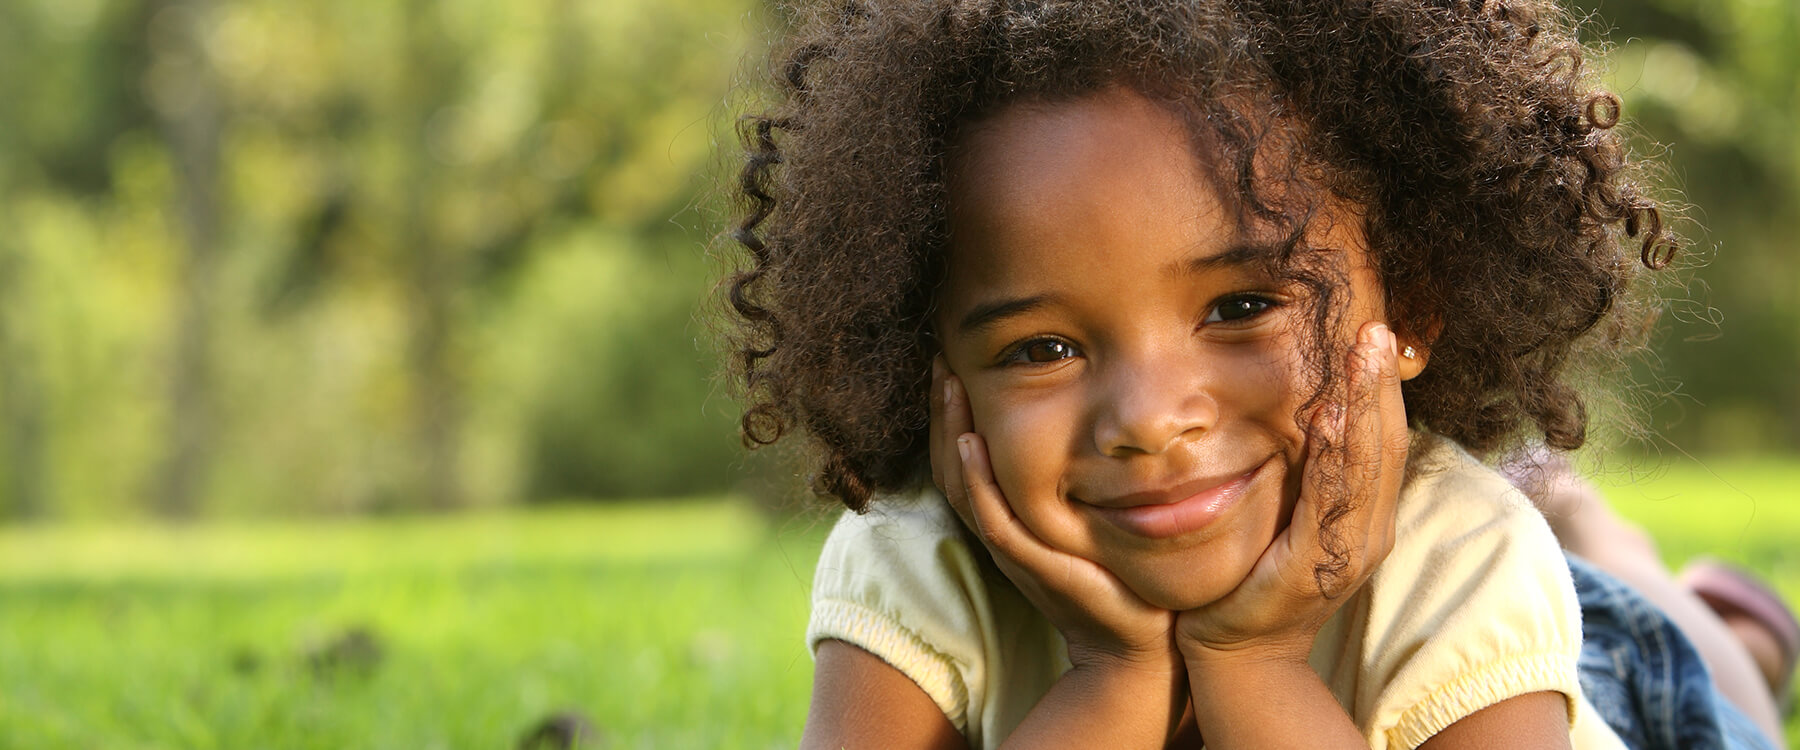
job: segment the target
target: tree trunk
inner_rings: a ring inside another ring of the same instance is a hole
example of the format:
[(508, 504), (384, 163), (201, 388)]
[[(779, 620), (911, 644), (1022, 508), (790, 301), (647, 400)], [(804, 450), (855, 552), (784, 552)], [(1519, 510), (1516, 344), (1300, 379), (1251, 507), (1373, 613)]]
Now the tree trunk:
[(212, 304), (220, 233), (219, 178), (221, 114), (216, 81), (202, 44), (202, 21), (208, 9), (208, 0), (167, 2), (157, 14), (167, 25), (152, 22), (151, 27), (173, 35), (155, 54), (174, 57), (157, 62), (179, 66), (191, 75), (181, 76), (185, 88), (162, 94), (156, 104), (178, 178), (178, 208), (184, 240), (174, 315), (175, 325), (170, 363), (167, 451), (163, 459), (153, 501), (158, 514), (172, 518), (186, 518), (197, 514), (207, 475), (214, 424), (211, 399)]
[(452, 273), (450, 256), (434, 242), (433, 233), (420, 227), (427, 220), (420, 212), (409, 211), (414, 217), (409, 223), (409, 298), (410, 338), (409, 355), (413, 384), (414, 429), (419, 485), (427, 507), (439, 510), (461, 507), (463, 500), (458, 476), (461, 420), (461, 391), (450, 366)]
[(405, 49), (407, 111), (402, 120), (408, 128), (405, 152), (410, 156), (404, 227), (400, 233), (408, 280), (409, 362), (412, 382), (415, 485), (428, 509), (444, 510), (462, 507), (464, 499), (459, 475), (462, 419), (461, 388), (453, 369), (453, 296), (460, 278), (458, 257), (434, 224), (432, 187), (441, 176), (426, 145), (427, 126), (435, 109), (442, 104), (443, 81), (449, 77), (438, 59), (440, 40), (428, 32), (436, 4), (415, 0), (407, 6), (408, 17), (416, 21), (406, 24)]
[[(29, 328), (23, 322), (29, 320), (32, 306), (28, 257), (16, 244), (13, 236), (0, 235), (0, 421), (3, 425), (5, 444), (5, 488), (7, 502), (0, 506), (9, 510), (13, 518), (28, 521), (44, 517), (48, 511), (44, 457), (45, 434), (43, 401), (45, 396), (38, 366), (37, 349)], [(0, 226), (16, 226), (16, 222), (6, 219)], [(0, 216), (9, 212), (1, 205)]]

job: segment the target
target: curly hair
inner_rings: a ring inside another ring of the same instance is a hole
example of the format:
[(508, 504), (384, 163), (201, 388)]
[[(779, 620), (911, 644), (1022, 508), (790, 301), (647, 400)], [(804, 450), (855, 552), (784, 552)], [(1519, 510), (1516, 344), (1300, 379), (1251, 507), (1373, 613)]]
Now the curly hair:
[[(873, 495), (915, 482), (926, 456), (933, 306), (947, 248), (945, 162), (960, 128), (1015, 100), (1065, 100), (1117, 84), (1131, 88), (1179, 115), (1242, 219), (1298, 240), (1323, 195), (1357, 207), (1396, 329), (1430, 338), (1431, 367), (1403, 387), (1409, 420), (1480, 453), (1503, 447), (1533, 429), (1552, 448), (1573, 449), (1585, 440), (1588, 415), (1569, 368), (1583, 350), (1618, 353), (1640, 345), (1646, 329), (1638, 275), (1667, 265), (1678, 244), (1617, 131), (1621, 103), (1589, 78), (1571, 17), (1553, 5), (1530, 0), (843, 0), (796, 11), (789, 45), (778, 53), (771, 109), (739, 122), (748, 157), (737, 187), (744, 213), (730, 235), (749, 255), (723, 286), (733, 318), (731, 370), (747, 404), (740, 427), (748, 445), (769, 444), (798, 429), (814, 443), (813, 489), (860, 511)], [(1322, 295), (1313, 325), (1325, 332), (1336, 276), (1297, 264), (1291, 251), (1273, 263)], [(1291, 168), (1269, 175), (1268, 150), (1280, 151)]]

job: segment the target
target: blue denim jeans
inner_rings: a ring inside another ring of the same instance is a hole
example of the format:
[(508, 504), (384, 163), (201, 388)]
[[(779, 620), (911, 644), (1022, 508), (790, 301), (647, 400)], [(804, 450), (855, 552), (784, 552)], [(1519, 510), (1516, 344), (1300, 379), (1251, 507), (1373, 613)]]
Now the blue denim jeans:
[(1695, 648), (1665, 614), (1624, 583), (1572, 554), (1568, 559), (1583, 615), (1583, 643), (1578, 675), (1584, 693), (1615, 732), (1634, 750), (1774, 750), (1770, 740), (1745, 716), (1718, 692)]

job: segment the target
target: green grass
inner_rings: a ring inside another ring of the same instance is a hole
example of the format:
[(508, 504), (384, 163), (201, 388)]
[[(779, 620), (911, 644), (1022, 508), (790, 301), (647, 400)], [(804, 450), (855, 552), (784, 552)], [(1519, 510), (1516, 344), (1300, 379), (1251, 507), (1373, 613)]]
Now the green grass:
[[(0, 531), (0, 748), (505, 748), (549, 712), (572, 708), (592, 718), (612, 748), (788, 748), (797, 743), (812, 669), (801, 641), (811, 570), (825, 528), (807, 523), (778, 528), (738, 503), (688, 502), (446, 518), (167, 529), (48, 529)], [(308, 657), (355, 627), (371, 633), (381, 653), (378, 660), (315, 668)]]
[(1603, 471), (1598, 479), (1618, 511), (1653, 531), (1667, 562), (1677, 567), (1692, 556), (1706, 555), (1743, 563), (1770, 577), (1793, 600), (1800, 603), (1800, 460), (1715, 460), (1671, 459), (1665, 467), (1622, 466)]
[[(770, 518), (724, 500), (537, 509), (437, 518), (157, 526), (0, 528), (0, 748), (505, 748), (548, 713), (570, 709), (587, 715), (614, 748), (770, 748), (796, 745), (809, 693), (811, 663), (801, 643), (812, 566), (827, 524)], [(1601, 478), (1618, 508), (1652, 530), (1672, 564), (1703, 553), (1750, 564), (1799, 602), (1800, 461), (1674, 462), (1648, 476), (1615, 469)], [(369, 632), (380, 656), (317, 661), (351, 630)]]

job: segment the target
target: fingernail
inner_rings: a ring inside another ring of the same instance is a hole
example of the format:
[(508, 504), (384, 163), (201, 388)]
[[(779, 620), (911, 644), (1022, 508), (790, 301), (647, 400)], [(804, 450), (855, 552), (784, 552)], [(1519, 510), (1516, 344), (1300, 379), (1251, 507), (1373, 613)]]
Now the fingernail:
[(962, 460), (966, 463), (970, 460), (971, 452), (971, 447), (969, 439), (966, 435), (958, 437), (957, 442), (958, 450)]
[(1397, 345), (1396, 338), (1389, 327), (1385, 324), (1378, 324), (1374, 327), (1373, 336), (1375, 344), (1393, 354), (1397, 355)]
[(943, 402), (947, 405), (954, 401), (955, 385), (953, 379), (945, 378), (943, 386)]

